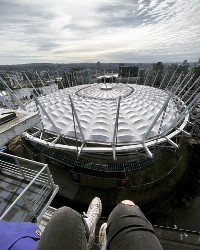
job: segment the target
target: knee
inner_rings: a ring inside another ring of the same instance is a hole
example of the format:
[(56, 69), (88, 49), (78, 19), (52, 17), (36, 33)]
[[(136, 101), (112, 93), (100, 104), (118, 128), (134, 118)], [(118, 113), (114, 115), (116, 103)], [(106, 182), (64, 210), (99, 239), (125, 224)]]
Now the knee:
[(51, 221), (61, 221), (63, 223), (65, 221), (73, 218), (74, 219), (78, 217), (80, 217), (80, 215), (76, 211), (69, 207), (64, 206), (58, 209), (57, 210), (53, 215), (51, 219)]
[(126, 205), (135, 206), (135, 203), (133, 201), (129, 200), (123, 200), (121, 203)]
[(70, 207), (64, 206), (59, 208), (58, 208), (56, 212), (63, 213), (69, 213), (72, 209)]
[(140, 209), (135, 205), (135, 203), (133, 201), (129, 200), (124, 200), (120, 202), (113, 210), (110, 215), (108, 219), (108, 222), (110, 222), (116, 219), (117, 221), (122, 217), (125, 215), (131, 215)]
[(69, 215), (72, 209), (69, 207), (64, 206), (59, 208), (58, 208), (56, 212), (55, 211), (54, 216), (57, 215), (61, 216), (60, 215), (66, 216)]

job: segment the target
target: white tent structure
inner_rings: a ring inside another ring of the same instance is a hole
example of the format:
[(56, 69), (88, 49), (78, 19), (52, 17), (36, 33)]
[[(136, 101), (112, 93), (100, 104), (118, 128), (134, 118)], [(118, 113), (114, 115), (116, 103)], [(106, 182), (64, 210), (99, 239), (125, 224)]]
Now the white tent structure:
[[(187, 163), (187, 149), (180, 142), (183, 135), (189, 136), (187, 128), (190, 123), (190, 113), (200, 100), (199, 85), (200, 78), (194, 79), (190, 72), (184, 76), (175, 72), (169, 79), (167, 71), (159, 85), (155, 84), (157, 75), (150, 85), (146, 86), (146, 80), (143, 85), (125, 83), (121, 83), (119, 78), (116, 83), (105, 82), (81, 85), (64, 88), (54, 92), (40, 95), (34, 91), (30, 100), (26, 103), (20, 103), (19, 100), (15, 100), (20, 108), (31, 112), (35, 111), (39, 113), (41, 121), (38, 125), (24, 133), (24, 137), (36, 148), (40, 150), (44, 155), (56, 162), (57, 167), (62, 166), (64, 179), (68, 170), (70, 177), (63, 180), (63, 184), (72, 181), (79, 184), (75, 189), (79, 188), (84, 191), (86, 186), (87, 198), (94, 193), (100, 197), (108, 204), (113, 205), (116, 201), (122, 199), (120, 189), (124, 184), (127, 188), (124, 192), (126, 198), (133, 198), (137, 202), (146, 202), (161, 196), (165, 192), (170, 191), (183, 176)], [(67, 197), (76, 197), (77, 193), (68, 195), (69, 189), (62, 187), (62, 194)], [(83, 202), (87, 201), (85, 195), (78, 195)], [(11, 96), (16, 99), (13, 93), (9, 90)], [(99, 190), (106, 190), (105, 192)]]
[[(144, 150), (149, 157), (154, 157), (150, 149), (156, 146), (167, 142), (170, 147), (179, 147), (172, 139), (181, 133), (188, 134), (183, 130), (188, 123), (190, 111), (197, 102), (199, 98), (199, 94), (195, 91), (189, 98), (185, 99), (187, 97), (188, 85), (190, 81), (186, 82), (179, 78), (172, 86), (168, 84), (167, 88), (163, 89), (143, 85), (114, 83), (108, 84), (109, 83), (81, 85), (61, 90), (38, 98), (34, 95), (34, 100), (25, 106), (26, 110), (31, 111), (39, 111), (41, 118), (41, 123), (40, 128), (32, 133), (26, 133), (25, 135), (28, 140), (52, 148), (81, 153), (99, 153), (112, 154), (115, 160), (117, 154), (129, 151), (131, 152), (140, 150)], [(67, 139), (67, 143), (64, 142), (61, 138)], [(195, 82), (195, 84), (199, 81), (199, 77)], [(52, 136), (50, 138), (47, 134)], [(187, 91), (182, 90), (187, 89)]]

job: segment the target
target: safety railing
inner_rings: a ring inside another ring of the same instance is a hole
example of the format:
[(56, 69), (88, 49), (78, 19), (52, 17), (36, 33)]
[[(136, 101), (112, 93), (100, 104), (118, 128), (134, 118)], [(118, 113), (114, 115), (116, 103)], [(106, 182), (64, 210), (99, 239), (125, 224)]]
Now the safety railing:
[(147, 158), (136, 161), (132, 161), (123, 163), (109, 163), (105, 165), (96, 164), (85, 159), (70, 155), (63, 151), (59, 151), (55, 149), (51, 148), (48, 148), (38, 143), (32, 142), (33, 145), (43, 153), (59, 161), (64, 163), (71, 167), (77, 166), (83, 168), (95, 171), (112, 172), (118, 172), (131, 171), (145, 168), (153, 164), (161, 158), (163, 154), (163, 150), (159, 150), (159, 152), (155, 154), (153, 158)]
[(0, 152), (0, 205), (0, 220), (17, 221), (31, 221), (41, 215), (41, 213), (44, 213), (58, 191), (58, 187), (59, 186), (55, 185), (49, 170), (48, 165), (19, 157), (15, 156), (5, 153)]

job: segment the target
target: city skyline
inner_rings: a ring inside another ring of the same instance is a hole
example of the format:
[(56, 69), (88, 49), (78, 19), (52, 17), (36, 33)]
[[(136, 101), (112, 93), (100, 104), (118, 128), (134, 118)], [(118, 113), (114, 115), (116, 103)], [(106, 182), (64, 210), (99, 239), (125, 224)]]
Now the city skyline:
[(79, 63), (89, 62), (93, 63), (98, 61), (109, 62), (152, 62), (161, 61), (166, 62), (181, 61), (187, 58), (189, 62), (198, 61), (200, 53), (200, 19), (199, 14), (200, 4), (199, 0), (193, 0), (189, 1), (183, 0), (123, 0), (88, 0), (82, 1), (78, 0), (74, 1), (65, 0), (50, 1), (44, 0), (31, 2), (27, 0), (0, 0), (1, 15), (0, 17), (1, 23), (0, 32), (1, 36), (0, 53), (0, 64), (8, 64), (39, 63), (43, 62), (56, 63)]

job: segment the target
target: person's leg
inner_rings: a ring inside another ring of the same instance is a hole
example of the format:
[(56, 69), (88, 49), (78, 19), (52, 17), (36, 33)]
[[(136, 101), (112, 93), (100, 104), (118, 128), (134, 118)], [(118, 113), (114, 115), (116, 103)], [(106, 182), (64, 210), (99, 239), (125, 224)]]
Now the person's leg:
[(91, 202), (88, 208), (88, 212), (83, 215), (80, 214), (74, 210), (68, 207), (62, 207), (56, 211), (47, 225), (42, 236), (39, 244), (36, 250), (84, 250), (92, 247), (94, 241), (95, 235), (95, 228), (99, 218), (101, 214), (102, 208), (101, 200), (96, 196)]
[(118, 204), (111, 213), (108, 219), (107, 227), (106, 231), (107, 235), (107, 250), (124, 250), (122, 249), (130, 250), (128, 249), (135, 250), (146, 250), (144, 249), (153, 250), (161, 250), (162, 248), (156, 236), (155, 236), (153, 228), (150, 222), (146, 218), (139, 208), (139, 207), (135, 205), (132, 201), (126, 200)]
[(83, 221), (82, 217), (79, 213), (72, 209), (68, 207), (62, 207), (56, 211), (47, 225), (42, 236), (39, 244), (36, 250), (84, 250), (88, 249), (87, 244), (87, 234), (86, 230), (88, 230)]
[(96, 197), (91, 201), (91, 202), (88, 208), (87, 213), (84, 213), (83, 219), (84, 217), (84, 222), (86, 223), (89, 233), (88, 245), (89, 249), (91, 248), (94, 242), (95, 238), (95, 233), (96, 225), (101, 215), (102, 209), (102, 204), (100, 198)]

